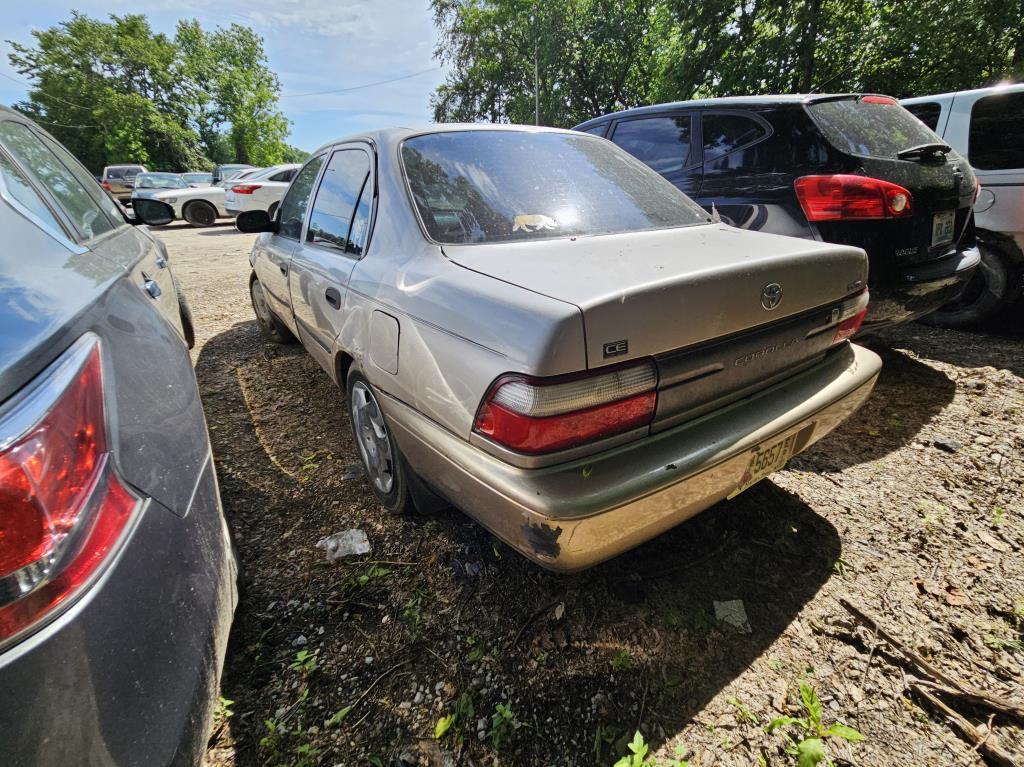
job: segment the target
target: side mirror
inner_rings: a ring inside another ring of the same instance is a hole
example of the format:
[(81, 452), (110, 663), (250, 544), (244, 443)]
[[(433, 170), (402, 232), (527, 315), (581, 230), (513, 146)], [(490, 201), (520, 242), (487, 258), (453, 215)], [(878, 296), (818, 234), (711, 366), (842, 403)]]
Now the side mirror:
[(235, 220), (235, 226), (238, 231), (244, 233), (251, 233), (274, 232), (278, 232), (278, 225), (276, 221), (272, 220), (266, 210), (252, 210), (239, 213)]
[(173, 208), (168, 204), (158, 200), (141, 198), (133, 200), (134, 219), (132, 223), (137, 224), (147, 224), (153, 226), (161, 226), (169, 224), (175, 220), (175, 213)]

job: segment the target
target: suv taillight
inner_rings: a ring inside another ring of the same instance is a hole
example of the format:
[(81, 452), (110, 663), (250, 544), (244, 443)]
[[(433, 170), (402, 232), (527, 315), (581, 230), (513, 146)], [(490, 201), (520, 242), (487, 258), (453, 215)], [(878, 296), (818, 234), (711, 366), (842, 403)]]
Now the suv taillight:
[(806, 176), (795, 179), (795, 190), (802, 208), (808, 220), (813, 222), (894, 218), (910, 216), (913, 212), (913, 199), (911, 193), (899, 185), (879, 179), (857, 175), (838, 174)]
[(657, 375), (653, 361), (647, 360), (640, 363), (582, 374), (545, 379), (513, 374), (502, 376), (493, 383), (479, 408), (473, 430), (501, 445), (522, 453), (536, 454), (560, 450), (624, 432), (650, 423), (655, 410)]
[(838, 323), (832, 343), (833, 346), (849, 339), (858, 332), (866, 315), (869, 301), (869, 291), (865, 288), (862, 293), (843, 302), (837, 311), (838, 315)]
[(80, 340), (0, 420), (0, 643), (20, 633), (75, 596), (99, 571), (112, 554), (139, 501), (119, 480), (110, 462), (104, 411), (102, 370), (99, 339), (90, 335)]
[(241, 184), (232, 186), (231, 188), (234, 193), (241, 194), (252, 194), (262, 186), (258, 184)]

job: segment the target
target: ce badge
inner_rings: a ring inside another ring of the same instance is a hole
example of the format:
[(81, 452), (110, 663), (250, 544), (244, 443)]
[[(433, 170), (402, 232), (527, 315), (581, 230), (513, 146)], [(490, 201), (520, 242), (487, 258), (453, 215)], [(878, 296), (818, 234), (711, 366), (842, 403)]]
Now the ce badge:
[(769, 283), (762, 288), (761, 295), (761, 305), (766, 311), (770, 311), (778, 307), (781, 302), (783, 294), (782, 286), (778, 283)]

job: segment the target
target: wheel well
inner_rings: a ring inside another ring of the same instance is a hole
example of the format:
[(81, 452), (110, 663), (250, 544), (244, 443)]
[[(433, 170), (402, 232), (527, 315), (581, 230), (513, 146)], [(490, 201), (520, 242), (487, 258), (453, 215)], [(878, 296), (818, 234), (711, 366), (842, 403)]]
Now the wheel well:
[(1020, 266), (1024, 265), (1024, 253), (1015, 240), (1011, 235), (979, 228), (976, 232), (976, 237), (980, 243), (998, 251), (1007, 257), (1011, 263)]
[(335, 365), (337, 384), (343, 391), (346, 390), (347, 382), (347, 376), (350, 368), (353, 362), (353, 357), (343, 352), (339, 352), (335, 359)]

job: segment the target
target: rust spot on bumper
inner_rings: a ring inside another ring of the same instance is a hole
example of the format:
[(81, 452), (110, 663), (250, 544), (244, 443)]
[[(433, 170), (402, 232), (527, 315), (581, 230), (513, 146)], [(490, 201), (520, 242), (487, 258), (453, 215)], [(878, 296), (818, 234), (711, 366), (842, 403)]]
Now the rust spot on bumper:
[(521, 528), (526, 541), (537, 556), (552, 559), (556, 559), (560, 554), (561, 545), (557, 542), (563, 531), (561, 527), (554, 527), (543, 524), (527, 522)]

